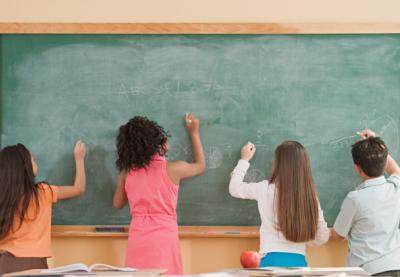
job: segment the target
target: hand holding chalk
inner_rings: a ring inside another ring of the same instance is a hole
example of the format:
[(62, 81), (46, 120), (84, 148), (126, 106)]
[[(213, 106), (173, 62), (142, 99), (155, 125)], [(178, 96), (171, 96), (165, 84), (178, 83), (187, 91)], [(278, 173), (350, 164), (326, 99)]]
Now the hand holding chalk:
[(363, 130), (356, 133), (359, 134), (361, 138), (362, 139), (366, 139), (372, 137), (376, 137), (375, 131), (374, 133), (373, 131), (369, 129), (364, 129), (366, 130)]
[(186, 113), (185, 115), (185, 119), (186, 123), (191, 123), (192, 121), (190, 117), (191, 113)]
[(250, 142), (249, 142), (243, 146), (241, 150), (241, 159), (249, 161), (254, 155), (256, 150), (256, 148), (254, 144)]
[(78, 140), (75, 145), (74, 152), (75, 160), (83, 160), (85, 156), (86, 153), (85, 146), (84, 142), (80, 140)]
[(186, 113), (185, 115), (185, 119), (186, 127), (190, 135), (197, 134), (199, 133), (199, 128), (200, 122), (198, 118), (192, 113)]

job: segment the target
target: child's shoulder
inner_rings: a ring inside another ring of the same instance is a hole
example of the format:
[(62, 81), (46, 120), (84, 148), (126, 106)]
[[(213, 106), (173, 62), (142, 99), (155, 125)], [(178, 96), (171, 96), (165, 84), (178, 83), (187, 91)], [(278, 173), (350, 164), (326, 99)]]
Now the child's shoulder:
[(173, 160), (171, 161), (167, 160), (166, 163), (167, 168), (170, 169), (178, 169), (184, 167), (188, 164), (186, 161), (180, 160)]
[(51, 190), (51, 185), (46, 182), (40, 182), (38, 183), (37, 184), (38, 188), (43, 191)]
[(355, 190), (348, 192), (348, 193), (346, 197), (347, 198), (354, 200), (357, 198), (360, 192), (359, 190)]
[(51, 185), (45, 182), (41, 182), (37, 184), (37, 185), (39, 189), (39, 193), (44, 197), (51, 202), (55, 202), (55, 201), (57, 198), (57, 194), (58, 190), (56, 186)]
[(397, 186), (398, 187), (400, 187), (400, 175), (394, 174), (392, 175), (391, 175), (387, 178), (387, 182), (391, 183)]
[(350, 191), (346, 196), (344, 200), (349, 203), (349, 202), (353, 204), (355, 206), (357, 206), (357, 204), (359, 201), (360, 195), (360, 191), (356, 189), (357, 190)]

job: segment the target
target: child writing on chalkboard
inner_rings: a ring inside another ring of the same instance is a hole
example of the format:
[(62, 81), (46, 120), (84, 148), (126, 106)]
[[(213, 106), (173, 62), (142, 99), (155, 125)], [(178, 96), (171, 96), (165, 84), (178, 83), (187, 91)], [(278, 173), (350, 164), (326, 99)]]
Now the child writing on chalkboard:
[(313, 179), (308, 155), (305, 148), (297, 141), (285, 141), (276, 148), (273, 162), (272, 175), (271, 179), (255, 183), (247, 183), (243, 180), (249, 166), (249, 162), (255, 153), (256, 149), (255, 145), (251, 143), (244, 145), (241, 151), (241, 158), (232, 173), (229, 188), (230, 194), (237, 198), (257, 200), (261, 219), (260, 236), (260, 253), (262, 257), (259, 267), (274, 266), (281, 266), (302, 267), (307, 266), (305, 255), (306, 245), (319, 245), (325, 243), (329, 238), (329, 230), (318, 201), (317, 194)]
[(58, 200), (75, 197), (85, 192), (85, 172), (84, 165), (85, 147), (82, 141), (78, 141), (75, 146), (74, 151), (76, 169), (74, 185), (68, 186), (58, 186), (50, 185), (44, 182), (35, 183), (35, 177), (39, 170), (33, 155), (23, 144), (19, 144), (5, 147), (0, 152), (0, 266), (0, 275), (7, 273), (31, 269), (47, 269), (47, 258), (51, 256), (51, 218), (52, 204)]
[[(355, 170), (363, 181), (356, 189), (348, 194), (344, 200), (339, 214), (335, 222), (332, 232), (332, 238), (348, 238), (349, 244), (349, 255), (348, 262), (349, 266), (360, 266), (370, 274), (377, 276), (400, 276), (400, 231), (399, 227), (400, 217), (400, 168), (396, 162), (388, 153), (388, 149), (383, 140), (377, 137), (373, 131), (367, 129), (360, 132), (361, 140), (352, 145), (352, 154)], [(385, 170), (389, 176), (387, 179), (384, 175)]]
[(134, 268), (156, 268), (167, 269), (166, 274), (182, 274), (182, 264), (180, 250), (176, 212), (180, 180), (201, 174), (205, 169), (205, 159), (200, 138), (198, 118), (192, 114), (186, 114), (185, 119), (186, 127), (192, 142), (193, 152), (193, 163), (182, 161), (167, 162), (165, 156), (169, 149), (167, 140), (168, 136), (164, 129), (155, 122), (144, 117), (136, 116), (120, 127), (117, 139), (117, 157), (116, 165), (120, 171), (117, 188), (114, 197), (114, 206), (121, 209), (129, 201), (131, 217), (125, 265)]

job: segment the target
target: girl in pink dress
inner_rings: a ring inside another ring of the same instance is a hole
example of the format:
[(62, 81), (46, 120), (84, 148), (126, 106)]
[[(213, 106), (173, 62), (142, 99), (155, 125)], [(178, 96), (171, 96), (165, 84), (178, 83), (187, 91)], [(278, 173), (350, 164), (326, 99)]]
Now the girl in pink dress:
[(199, 120), (192, 114), (186, 114), (185, 119), (186, 127), (192, 142), (193, 150), (193, 163), (182, 161), (167, 162), (165, 156), (169, 147), (167, 141), (168, 136), (164, 129), (155, 122), (144, 117), (136, 116), (127, 123), (120, 127), (117, 139), (117, 152), (118, 156), (116, 164), (120, 172), (118, 179), (118, 184), (113, 203), (115, 208), (122, 208), (129, 202), (131, 216), (125, 266), (142, 269), (147, 268), (154, 268), (167, 269), (166, 274), (182, 274), (182, 264), (179, 241), (179, 236), (176, 213), (179, 186), (180, 180), (201, 174), (205, 169), (205, 161), (199, 131)]

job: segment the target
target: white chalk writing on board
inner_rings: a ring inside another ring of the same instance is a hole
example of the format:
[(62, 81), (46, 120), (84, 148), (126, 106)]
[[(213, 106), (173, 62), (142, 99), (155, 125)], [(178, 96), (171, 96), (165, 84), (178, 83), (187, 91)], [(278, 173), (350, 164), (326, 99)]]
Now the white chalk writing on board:
[(206, 148), (206, 154), (207, 164), (208, 168), (212, 169), (216, 169), (220, 167), (222, 165), (223, 155), (221, 149), (215, 146), (210, 146)]
[(260, 169), (255, 168), (248, 170), (248, 171), (244, 179), (245, 182), (258, 182), (262, 181), (266, 179), (266, 174), (262, 171)]

